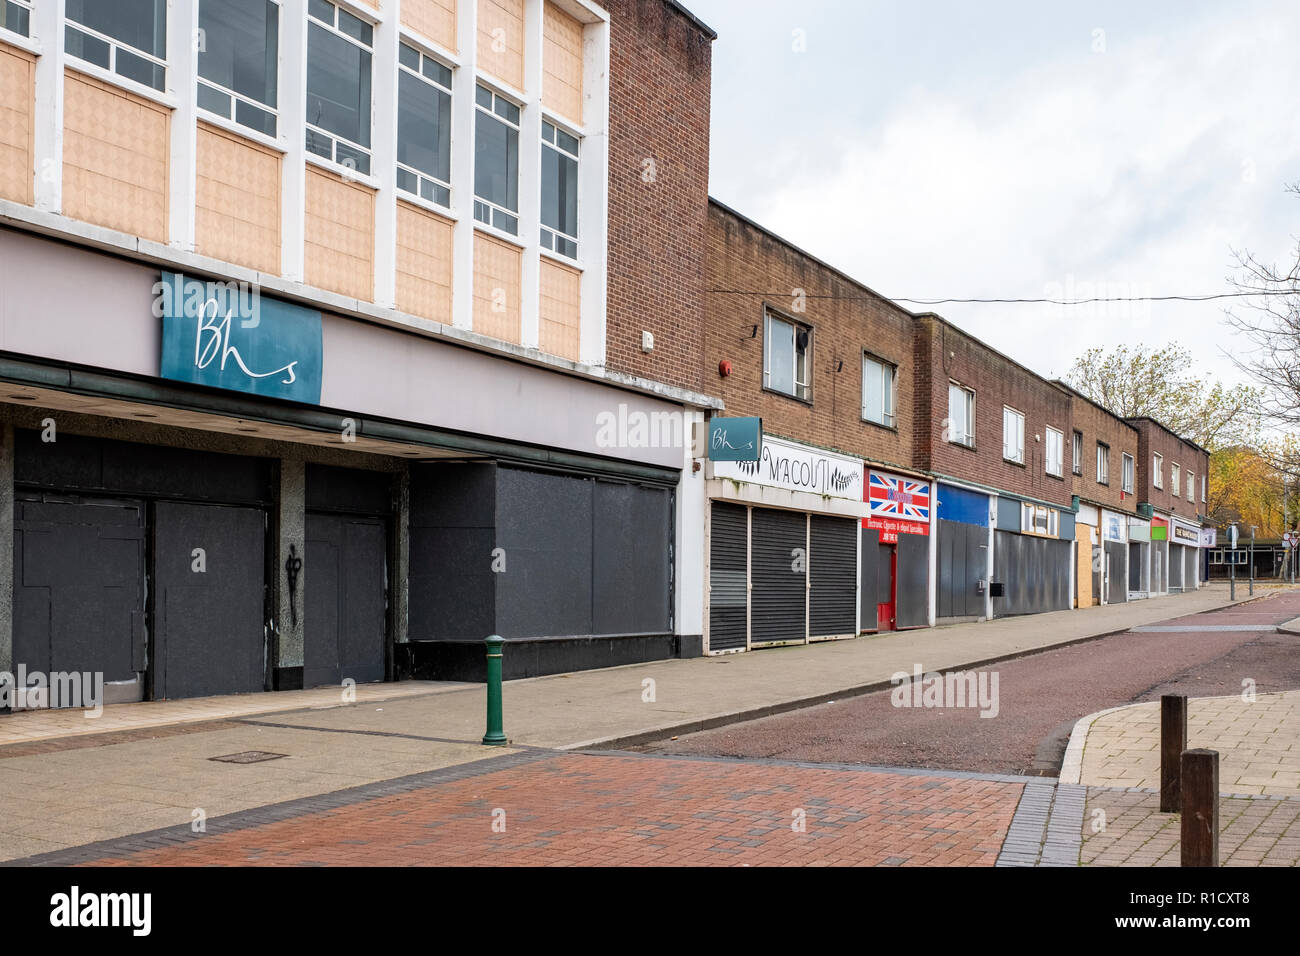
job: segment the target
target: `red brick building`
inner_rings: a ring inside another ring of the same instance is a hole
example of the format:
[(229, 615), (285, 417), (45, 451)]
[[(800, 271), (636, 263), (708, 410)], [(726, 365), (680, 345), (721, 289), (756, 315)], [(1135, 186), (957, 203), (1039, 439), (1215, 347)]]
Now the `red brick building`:
[(1128, 419), (1138, 432), (1138, 481), (1140, 508), (1151, 521), (1150, 580), (1152, 593), (1189, 590), (1199, 587), (1202, 576), (1199, 543), (1199, 535), (1207, 494), (1209, 453), (1198, 445), (1179, 436), (1153, 418), (1139, 417)]
[[(611, 29), (610, 59), (608, 265), (606, 365), (611, 370), (698, 391), (714, 384), (703, 376), (697, 359), (703, 348), (703, 276), (706, 259), (711, 81), (711, 44), (717, 35), (678, 4), (667, 0), (607, 0)], [(643, 349), (643, 332), (653, 335), (653, 349)]]
[(1072, 426), (1067, 455), (1071, 465), (1072, 488), (1078, 507), (1076, 518), (1076, 607), (1121, 602), (1148, 592), (1147, 569), (1149, 564), (1150, 520), (1137, 514), (1137, 491), (1138, 431), (1134, 426), (1065, 383), (1058, 381), (1057, 385), (1070, 397)]

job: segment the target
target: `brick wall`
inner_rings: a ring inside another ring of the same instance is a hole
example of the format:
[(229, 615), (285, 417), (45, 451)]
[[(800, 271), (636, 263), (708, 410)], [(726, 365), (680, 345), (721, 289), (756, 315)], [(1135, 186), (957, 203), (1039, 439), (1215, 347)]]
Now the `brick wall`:
[[(911, 465), (914, 379), (912, 315), (716, 203), (709, 204), (706, 280), (710, 288), (747, 290), (782, 293), (773, 297), (711, 294), (705, 298), (705, 343), (700, 370), (705, 392), (724, 398), (727, 416), (762, 416), (767, 433), (903, 467)], [(768, 307), (811, 328), (811, 401), (807, 402), (763, 389), (764, 310)], [(889, 428), (862, 420), (862, 357), (865, 350), (897, 367), (894, 410), (897, 427)], [(717, 369), (721, 360), (732, 362), (732, 374), (724, 379)], [(795, 289), (805, 290), (804, 303), (796, 303), (793, 297)]]
[[(920, 468), (1069, 507), (1073, 491), (1069, 471), (1070, 399), (1063, 391), (931, 313), (917, 316), (914, 361), (921, 372), (916, 402), (923, 407), (918, 416), (915, 446), (915, 464)], [(945, 440), (944, 427), (948, 412), (948, 385), (952, 380), (975, 391), (975, 440), (973, 449)], [(1003, 460), (1003, 405), (1010, 405), (1025, 415), (1024, 465)], [(1061, 478), (1045, 474), (1045, 430), (1047, 424), (1063, 432), (1067, 439)]]
[[(1151, 504), (1157, 511), (1170, 512), (1194, 522), (1205, 507), (1201, 500), (1201, 479), (1208, 473), (1208, 453), (1186, 442), (1151, 418), (1135, 418), (1129, 420), (1138, 432), (1138, 475), (1140, 500)], [(1156, 453), (1163, 456), (1163, 489), (1154, 486), (1153, 458)], [(1171, 470), (1173, 464), (1180, 465), (1181, 485), (1179, 496), (1175, 499), (1172, 493)], [(1187, 497), (1187, 474), (1190, 469), (1195, 477), (1195, 491), (1191, 502)]]
[[(1067, 390), (1071, 403), (1072, 430), (1082, 433), (1081, 473), (1072, 477), (1072, 490), (1085, 502), (1101, 505), (1109, 509), (1134, 513), (1141, 496), (1141, 486), (1137, 464), (1139, 456), (1138, 430), (1129, 423), (1074, 391)], [(1097, 481), (1096, 450), (1099, 441), (1109, 446), (1109, 483), (1104, 485)], [(1134, 458), (1134, 484), (1132, 493), (1122, 494), (1123, 457), (1125, 453)], [(1067, 469), (1072, 466), (1071, 433), (1067, 432), (1065, 456)]]
[[(703, 348), (703, 273), (708, 195), (709, 126), (711, 81), (711, 38), (686, 16), (662, 0), (607, 0), (604, 5), (611, 15), (608, 290), (606, 362), (610, 369), (701, 391), (703, 384), (698, 358)], [(649, 354), (641, 351), (642, 330), (653, 332), (656, 346)]]

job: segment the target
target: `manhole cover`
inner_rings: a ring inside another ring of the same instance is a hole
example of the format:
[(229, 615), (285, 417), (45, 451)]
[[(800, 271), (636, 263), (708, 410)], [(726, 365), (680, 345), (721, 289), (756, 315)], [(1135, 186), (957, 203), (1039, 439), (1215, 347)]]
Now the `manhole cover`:
[(246, 751), (233, 754), (208, 758), (213, 761), (241, 764), (248, 764), (272, 760), (288, 756), (284, 754), (259, 751)]

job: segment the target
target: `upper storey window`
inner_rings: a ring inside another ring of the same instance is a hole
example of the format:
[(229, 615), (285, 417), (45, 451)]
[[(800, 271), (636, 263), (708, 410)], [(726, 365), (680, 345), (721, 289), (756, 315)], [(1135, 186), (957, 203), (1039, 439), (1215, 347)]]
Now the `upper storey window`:
[(86, 61), (125, 78), (160, 91), (164, 90), (166, 77), (166, 0), (66, 0), (65, 52), (70, 56)]
[(371, 102), (373, 25), (324, 0), (309, 0), (310, 25), (308, 37), (306, 147), (308, 151), (367, 175), (371, 172)]
[(513, 235), (518, 235), (519, 131), (520, 107), (481, 85), (476, 90), (475, 157), (475, 190), (474, 219)]
[(451, 124), (451, 94), (452, 72), (447, 66), (406, 44), (399, 47), (398, 107), (397, 184), (400, 189), (445, 207), (450, 207)]
[(197, 103), (200, 108), (272, 138), (277, 135), (277, 79), (279, 4), (270, 0), (201, 0), (199, 11), (199, 34)]

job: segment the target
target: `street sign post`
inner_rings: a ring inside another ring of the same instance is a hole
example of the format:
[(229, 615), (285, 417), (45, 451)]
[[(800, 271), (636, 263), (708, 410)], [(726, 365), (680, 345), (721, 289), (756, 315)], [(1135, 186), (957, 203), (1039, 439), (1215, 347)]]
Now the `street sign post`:
[(1230, 562), (1230, 600), (1235, 602), (1235, 580), (1236, 552), (1238, 541), (1238, 530), (1235, 524), (1229, 526), (1229, 536), (1230, 546), (1232, 553), (1232, 559)]

